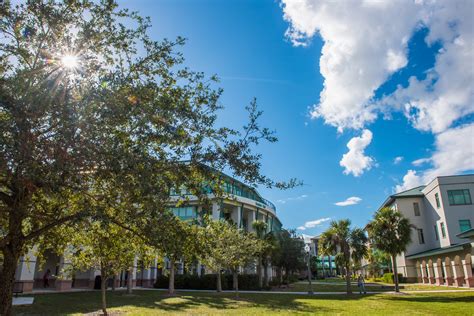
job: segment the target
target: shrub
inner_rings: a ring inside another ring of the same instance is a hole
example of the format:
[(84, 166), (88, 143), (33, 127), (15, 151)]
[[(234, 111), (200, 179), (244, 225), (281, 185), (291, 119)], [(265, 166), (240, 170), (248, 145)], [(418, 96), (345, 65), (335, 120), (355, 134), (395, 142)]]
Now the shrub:
[[(216, 290), (217, 276), (216, 274), (206, 274), (202, 276), (194, 275), (185, 274), (181, 275), (175, 275), (175, 289), (193, 289)], [(252, 274), (238, 275), (239, 289), (242, 290), (259, 290), (258, 281), (258, 276)], [(223, 274), (221, 279), (222, 283), (222, 290), (232, 290), (233, 280), (231, 274)], [(164, 289), (168, 288), (168, 284), (169, 280), (168, 276), (159, 276), (156, 280), (154, 286), (156, 288), (160, 288)]]
[[(394, 273), (384, 273), (381, 279), (384, 283), (394, 284)], [(402, 274), (399, 273), (398, 276), (399, 283), (405, 283), (406, 280), (405, 279)]]

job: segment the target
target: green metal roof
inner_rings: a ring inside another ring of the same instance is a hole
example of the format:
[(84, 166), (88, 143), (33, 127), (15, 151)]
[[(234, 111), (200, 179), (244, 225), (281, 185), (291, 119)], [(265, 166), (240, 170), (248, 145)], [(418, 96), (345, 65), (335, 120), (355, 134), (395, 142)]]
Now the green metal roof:
[(420, 197), (424, 196), (424, 193), (421, 191), (427, 186), (421, 185), (423, 186), (416, 187), (409, 190), (403, 191), (393, 195), (391, 196), (395, 198), (404, 197)]
[(424, 257), (432, 256), (440, 254), (448, 253), (456, 251), (461, 251), (464, 249), (464, 245), (470, 245), (470, 241), (466, 243), (458, 244), (449, 246), (447, 247), (437, 248), (422, 252), (406, 256), (407, 259), (416, 259)]
[(474, 237), (474, 228), (472, 228), (468, 230), (456, 235), (457, 237), (462, 238), (467, 238)]

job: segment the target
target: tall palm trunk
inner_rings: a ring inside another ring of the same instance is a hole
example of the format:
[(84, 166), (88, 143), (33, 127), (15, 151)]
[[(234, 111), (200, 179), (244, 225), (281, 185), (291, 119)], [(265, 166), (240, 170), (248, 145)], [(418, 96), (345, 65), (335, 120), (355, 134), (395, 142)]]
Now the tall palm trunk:
[(346, 276), (345, 274), (346, 282), (346, 290), (347, 294), (352, 294), (351, 283), (351, 275), (350, 266), (348, 265), (347, 264), (345, 268)]
[(395, 288), (395, 292), (399, 292), (399, 284), (398, 275), (396, 259), (396, 255), (393, 255), (392, 253), (391, 258), (393, 269), (394, 278)]
[(175, 286), (174, 282), (175, 274), (175, 263), (173, 259), (171, 259), (170, 262), (170, 268), (169, 283), (168, 294), (173, 295), (175, 292)]

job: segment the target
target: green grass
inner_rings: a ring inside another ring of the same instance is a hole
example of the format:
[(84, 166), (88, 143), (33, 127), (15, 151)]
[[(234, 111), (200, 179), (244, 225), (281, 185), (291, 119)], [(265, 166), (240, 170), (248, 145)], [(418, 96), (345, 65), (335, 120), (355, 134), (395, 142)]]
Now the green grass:
[[(337, 282), (334, 281), (330, 282), (332, 284), (323, 284), (327, 281), (317, 281), (312, 283), (314, 292), (346, 292), (346, 287), (345, 282), (341, 281)], [(429, 285), (409, 284), (400, 284), (400, 291), (412, 291), (435, 290), (466, 290), (467, 288), (448, 287), (440, 286)], [(394, 285), (390, 284), (378, 283), (366, 283), (366, 290), (372, 292), (383, 292), (394, 291)], [(274, 288), (273, 291), (303, 292), (308, 291), (308, 281), (301, 281), (296, 283), (291, 284), (289, 288)], [(354, 292), (359, 291), (359, 290), (356, 284), (352, 284), (351, 287)]]
[[(365, 295), (332, 295), (308, 296), (284, 294), (241, 294), (239, 299), (234, 299), (232, 293), (180, 293), (175, 297), (168, 297), (164, 292), (154, 291), (141, 291), (135, 290), (133, 296), (128, 296), (121, 292), (108, 292), (110, 311), (120, 311), (128, 315), (280, 315), (315, 315), (322, 314), (355, 315), (359, 314), (370, 315), (473, 315), (474, 292), (391, 295), (387, 294)], [(81, 292), (79, 293), (67, 293), (36, 295), (34, 304), (30, 306), (14, 307), (14, 315), (76, 315), (96, 311), (100, 308), (100, 292)]]

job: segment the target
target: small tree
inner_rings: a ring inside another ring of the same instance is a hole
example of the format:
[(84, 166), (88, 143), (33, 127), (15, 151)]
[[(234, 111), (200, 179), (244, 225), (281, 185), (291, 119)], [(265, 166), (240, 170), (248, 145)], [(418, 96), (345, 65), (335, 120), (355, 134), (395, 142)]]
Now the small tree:
[(296, 235), (295, 230), (284, 230), (284, 229), (275, 233), (276, 246), (272, 252), (271, 259), (273, 264), (278, 267), (280, 278), (280, 283), (282, 283), (283, 270), (285, 271), (286, 283), (289, 284), (290, 280), (290, 274), (294, 272), (299, 271), (306, 266), (305, 260), (304, 241)]
[[(252, 225), (256, 235), (260, 240), (264, 240), (266, 236), (267, 226), (268, 226), (266, 222), (259, 220), (257, 220), (252, 223)], [(263, 282), (262, 269), (264, 257), (264, 253), (260, 253), (258, 254), (257, 263), (257, 273), (259, 285), (260, 288), (264, 287), (263, 286)], [(264, 272), (266, 275), (266, 267), (264, 267)]]
[(385, 207), (376, 212), (373, 219), (366, 227), (373, 245), (378, 249), (391, 255), (391, 258), (394, 275), (395, 291), (399, 293), (399, 284), (397, 268), (396, 256), (406, 250), (406, 248), (411, 241), (411, 230), (412, 226), (407, 218), (406, 218), (398, 211), (391, 208)]
[(108, 280), (117, 274), (133, 265), (135, 258), (138, 254), (143, 254), (142, 259), (147, 263), (151, 258), (152, 250), (146, 247), (141, 240), (128, 231), (116, 225), (91, 219), (88, 223), (84, 223), (78, 226), (74, 233), (70, 244), (71, 250), (65, 252), (74, 269), (83, 270), (93, 269), (100, 270), (101, 277), (102, 310), (104, 315), (108, 315), (107, 311), (106, 294)]
[(347, 219), (344, 220), (332, 221), (329, 228), (321, 235), (319, 242), (321, 253), (332, 254), (336, 254), (335, 259), (337, 263), (345, 268), (346, 288), (347, 294), (351, 294), (351, 276), (352, 266), (355, 262), (359, 262), (366, 254), (367, 250), (367, 238), (363, 230), (359, 228), (350, 229), (351, 222)]

